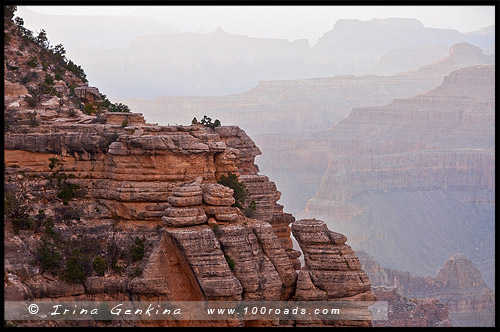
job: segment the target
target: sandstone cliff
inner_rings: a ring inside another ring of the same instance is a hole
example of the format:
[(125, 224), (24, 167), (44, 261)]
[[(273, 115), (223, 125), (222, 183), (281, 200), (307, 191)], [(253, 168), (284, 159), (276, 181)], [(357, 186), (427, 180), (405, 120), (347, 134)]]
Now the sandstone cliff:
[[(393, 299), (401, 296), (419, 299), (434, 299), (447, 306), (449, 313), (449, 318), (452, 326), (495, 326), (495, 300), (494, 293), (485, 283), (480, 272), (470, 259), (462, 254), (457, 254), (450, 258), (439, 271), (435, 277), (421, 277), (402, 271), (382, 267), (376, 260), (367, 253), (358, 251), (357, 253), (363, 269), (369, 277), (378, 300), (383, 300), (387, 297), (377, 289), (382, 287), (391, 289)], [(435, 313), (441, 310), (431, 310)], [(405, 318), (402, 314), (399, 318)], [(384, 324), (384, 321), (377, 324)]]
[(388, 301), (389, 311), (388, 320), (377, 320), (373, 322), (373, 327), (451, 327), (452, 325), (450, 320), (448, 307), (435, 299), (420, 300), (413, 298), (410, 299), (398, 294), (395, 289), (389, 289), (382, 287), (377, 287), (373, 289), (379, 301)]
[(435, 275), (446, 259), (462, 251), (477, 265), (489, 286), (494, 287), (494, 224), (495, 160), (494, 147), (495, 67), (490, 65), (468, 67), (454, 72), (445, 78), (442, 85), (423, 94), (409, 98), (397, 99), (386, 106), (355, 108), (347, 118), (330, 130), (330, 152), (332, 157), (315, 197), (309, 200), (303, 217), (315, 217), (325, 220), (332, 228), (346, 234), (353, 249), (367, 251), (385, 266), (409, 272), (419, 276)]
[(441, 84), (444, 77), (453, 71), (467, 66), (494, 63), (494, 56), (484, 56), (479, 48), (465, 43), (459, 43), (450, 48), (447, 56), (437, 62), (412, 71), (389, 76), (379, 76), (371, 75), (355, 76), (351, 75), (298, 80), (262, 81), (255, 87), (244, 93), (217, 97), (160, 97), (153, 99), (123, 99), (134, 109), (144, 114), (148, 121), (161, 124), (174, 123), (189, 123), (193, 117), (208, 114), (219, 119), (225, 124), (236, 124), (243, 128), (256, 142), (263, 152), (258, 160), (260, 168), (277, 183), (283, 193), (282, 202), (292, 214), (300, 212), (309, 198), (316, 192), (331, 155), (330, 140), (326, 138), (328, 133), (323, 132), (347, 117), (354, 107), (385, 105), (395, 98), (404, 98), (423, 93)]
[[(259, 172), (255, 159), (261, 152), (243, 130), (235, 126), (210, 128), (199, 124), (188, 126), (160, 126), (147, 123), (140, 113), (112, 112), (100, 104), (102, 96), (96, 87), (87, 87), (81, 78), (67, 72), (60, 82), (61, 90), (40, 94), (35, 101), (33, 88), (27, 89), (20, 76), (31, 71), (24, 63), (33, 56), (47, 75), (56, 75), (59, 67), (52, 65), (43, 68), (44, 48), (22, 40), (15, 27), (6, 25), (5, 31), (12, 37), (6, 45), (5, 112), (4, 158), (5, 162), (5, 269), (4, 288), (6, 301), (44, 299), (67, 300), (149, 300), (153, 301), (254, 300), (293, 301), (307, 296), (308, 292), (297, 293), (297, 289), (322, 292), (328, 300), (365, 298), (374, 301), (369, 282), (352, 250), (344, 244), (345, 236), (328, 231), (324, 223), (300, 221), (294, 231), (301, 240), (301, 246), (307, 257), (305, 268), (300, 271), (299, 252), (292, 248), (291, 227), (296, 219), (277, 204), (280, 194), (275, 184)], [(188, 326), (308, 325), (314, 322), (282, 321), (165, 321), (112, 322), (111, 325)], [(216, 183), (222, 176), (232, 172), (248, 191), (247, 199), (256, 202), (252, 218), (235, 206), (234, 189)], [(360, 321), (319, 321), (314, 324), (370, 326), (370, 320)], [(39, 325), (54, 326), (71, 324), (66, 322), (34, 322)], [(71, 83), (78, 83), (82, 90), (76, 96), (71, 93)], [(306, 239), (320, 234), (325, 241), (318, 243)], [(25, 51), (19, 55), (14, 49), (25, 42)], [(331, 260), (328, 269), (317, 266)], [(45, 84), (38, 78), (34, 78), (33, 85)], [(311, 278), (298, 278), (297, 270)], [(95, 322), (84, 322), (79, 325), (94, 326)], [(78, 103), (86, 104), (80, 111)]]

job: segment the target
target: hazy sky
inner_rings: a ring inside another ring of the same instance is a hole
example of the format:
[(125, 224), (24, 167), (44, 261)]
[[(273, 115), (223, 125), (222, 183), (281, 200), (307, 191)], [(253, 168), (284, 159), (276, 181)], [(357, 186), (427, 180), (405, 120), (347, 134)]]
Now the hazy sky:
[(387, 18), (394, 17), (415, 18), (421, 21), (426, 27), (455, 29), (462, 32), (474, 31), (495, 23), (495, 17), (494, 6), (27, 6), (30, 10), (41, 13), (59, 15), (111, 15), (142, 16), (153, 17), (173, 26), (180, 32), (212, 32), (219, 26), (230, 33), (247, 35), (251, 37), (284, 38), (292, 41), (298, 39), (309, 39), (311, 46), (326, 32), (330, 30), (338, 19), (359, 19), (364, 21), (376, 18)]

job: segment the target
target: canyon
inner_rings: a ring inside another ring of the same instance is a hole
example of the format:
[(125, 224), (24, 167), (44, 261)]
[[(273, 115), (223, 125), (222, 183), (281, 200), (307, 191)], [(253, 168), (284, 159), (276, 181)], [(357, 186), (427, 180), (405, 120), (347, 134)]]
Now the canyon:
[(243, 94), (214, 97), (159, 97), (151, 100), (136, 98), (129, 98), (121, 100), (135, 110), (144, 114), (148, 121), (162, 124), (173, 123), (190, 123), (193, 117), (207, 114), (214, 118), (220, 119), (223, 124), (236, 124), (243, 128), (256, 142), (264, 154), (257, 159), (261, 169), (277, 183), (283, 193), (281, 201), (289, 213), (298, 213), (303, 210), (308, 199), (314, 195), (328, 166), (328, 161), (331, 155), (330, 140), (328, 136), (328, 129), (337, 124), (348, 116), (354, 107), (383, 105), (391, 102), (395, 98), (404, 98), (423, 93), (441, 84), (445, 76), (455, 70), (468, 66), (494, 63), (494, 55), (484, 55), (480, 49), (467, 43), (460, 43), (452, 46), (446, 56), (432, 64), (420, 67), (419, 69), (390, 76), (339, 76), (328, 78), (297, 80), (264, 81)]
[[(140, 113), (116, 112), (123, 105), (113, 103), (87, 82), (83, 73), (41, 44), (22, 36), (21, 29), (5, 20), (4, 111), (5, 300), (235, 301), (388, 301), (389, 320), (282, 320), (62, 322), (47, 321), (23, 323), (44, 326), (357, 326), (494, 326), (494, 264), (495, 162), (494, 143), (495, 77), (494, 56), (463, 40), (489, 46), (492, 29), (466, 34), (434, 29), (430, 39), (433, 45), (408, 42), (396, 51), (383, 43), (362, 57), (369, 67), (357, 68), (356, 60), (332, 64), (324, 58), (323, 68), (336, 72), (335, 66), (386, 75), (341, 76), (264, 81), (242, 94), (218, 96), (140, 98), (120, 99)], [(325, 57), (331, 49), (351, 42), (344, 37), (346, 28), (369, 27), (382, 36), (396, 25), (412, 31), (431, 32), (414, 19), (360, 21), (342, 20), (319, 42), (314, 52)], [(241, 206), (236, 188), (222, 185), (223, 177), (232, 174), (247, 191), (246, 203)], [(407, 72), (391, 73), (386, 63), (410, 51), (416, 62), (400, 60), (395, 66)], [(172, 44), (205, 39), (195, 34), (168, 34)], [(249, 39), (245, 36), (234, 36), (219, 29), (209, 36), (223, 42)], [(223, 126), (198, 123), (190, 119), (206, 114), (222, 121)], [(279, 50), (308, 46), (299, 41), (273, 44)], [(147, 37), (142, 43), (160, 42), (164, 35)], [(359, 313), (370, 316), (366, 306)]]
[[(438, 310), (429, 310), (427, 315), (417, 320), (416, 324), (421, 324), (441, 326), (446, 323), (450, 326), (475, 326), (490, 327), (495, 325), (495, 294), (484, 281), (480, 272), (468, 257), (460, 253), (453, 255), (441, 268), (435, 277), (428, 276), (424, 277), (419, 277), (407, 272), (382, 267), (374, 258), (365, 252), (357, 251), (362, 267), (369, 277), (375, 294), (380, 301), (385, 300), (397, 303), (397, 307), (407, 307), (401, 305), (402, 299), (407, 298), (411, 299), (415, 308), (421, 300), (432, 308), (432, 302), (438, 306), (446, 306), (446, 310), (442, 308)], [(406, 321), (410, 315), (402, 309), (403, 313), (398, 314), (401, 326), (410, 326), (415, 323)], [(395, 317), (390, 317), (391, 323), (393, 327), (397, 322)], [(449, 312), (449, 322), (443, 322), (448, 316), (445, 311)], [(424, 319), (435, 319), (433, 323), (428, 322)], [(386, 320), (377, 324), (387, 324)]]
[[(72, 60), (83, 65), (93, 82), (112, 97), (122, 99), (133, 97), (150, 98), (161, 96), (218, 96), (241, 93), (255, 87), (260, 81), (277, 80), (292, 80), (349, 75), (363, 75), (370, 74), (391, 75), (398, 72), (393, 68), (409, 71), (437, 60), (446, 55), (447, 49), (456, 43), (465, 42), (485, 50), (491, 48), (495, 41), (494, 26), (489, 26), (479, 30), (465, 33), (456, 30), (429, 28), (417, 19), (392, 18), (366, 20), (340, 19), (325, 28), (325, 32), (315, 45), (310, 45), (307, 39), (290, 40), (277, 38), (261, 38), (233, 33), (225, 26), (210, 29), (210, 33), (185, 32), (179, 33), (172, 26), (149, 15), (140, 17), (88, 15), (69, 16), (40, 14), (20, 6), (19, 12), (26, 20), (27, 27), (34, 31), (44, 28), (56, 42), (65, 45)], [(392, 56), (394, 51), (409, 49), (412, 55)], [(384, 57), (391, 57), (391, 66), (383, 66)], [(429, 50), (432, 56), (428, 57), (423, 49)], [(159, 122), (146, 116), (149, 122)], [(169, 9), (158, 7), (157, 12)], [(70, 24), (73, 31), (65, 29)]]
[(426, 93), (409, 98), (397, 99), (385, 106), (355, 108), (347, 118), (329, 131), (331, 158), (316, 195), (308, 201), (302, 217), (323, 219), (332, 227), (347, 235), (354, 250), (365, 250), (384, 266), (411, 272), (417, 275), (435, 274), (447, 259), (459, 251), (465, 254), (478, 266), (490, 288), (494, 283), (494, 235), (489, 230), (494, 229), (495, 158), (494, 153), (494, 65), (481, 65), (460, 69), (445, 77), (442, 85)]
[[(324, 222), (316, 220), (297, 220), (277, 203), (281, 195), (275, 184), (259, 172), (255, 159), (261, 152), (249, 136), (237, 126), (208, 127), (201, 124), (168, 126), (160, 126), (146, 122), (142, 114), (109, 111), (98, 88), (87, 85), (82, 77), (70, 70), (61, 73), (59, 65), (67, 66), (45, 47), (22, 39), (15, 26), (7, 24), (4, 28), (10, 38), (4, 48), (5, 56), (4, 96), (5, 226), (4, 255), (5, 269), (4, 288), (6, 301), (40, 300), (117, 301), (220, 301), (224, 300), (275, 301), (320, 300), (375, 301), (370, 282), (352, 249), (347, 245), (345, 236), (329, 230)], [(369, 318), (364, 320), (270, 320), (250, 321), (239, 319), (220, 321), (81, 321), (13, 321), (14, 326), (344, 326), (372, 326)], [(235, 205), (235, 190), (218, 183), (222, 175), (234, 174), (248, 191), (247, 198), (255, 203), (252, 217)], [(291, 237), (292, 231), (304, 254), (305, 264), (300, 263), (301, 252), (294, 250)], [(26, 72), (40, 73), (31, 78), (29, 85), (23, 82)], [(34, 89), (39, 86), (47, 92), (40, 94)], [(59, 74), (61, 79), (54, 81), (49, 78)], [(367, 306), (362, 310), (368, 316)]]

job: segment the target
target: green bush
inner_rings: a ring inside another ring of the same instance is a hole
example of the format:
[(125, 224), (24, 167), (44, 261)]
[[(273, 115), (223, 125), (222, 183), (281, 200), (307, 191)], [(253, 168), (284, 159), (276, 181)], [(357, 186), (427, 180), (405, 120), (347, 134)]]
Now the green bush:
[(42, 238), (43, 239), (50, 242), (56, 247), (62, 247), (63, 243), (61, 236), (55, 229), (54, 231), (54, 220), (50, 217), (48, 218), (47, 218), (43, 225), (44, 225), (45, 229)]
[(106, 140), (106, 144), (108, 148), (109, 146), (109, 145), (117, 140), (119, 136), (117, 132), (116, 131), (112, 134), (110, 134), (105, 136)]
[(54, 86), (54, 79), (51, 74), (46, 74), (44, 81), (45, 82), (42, 82), (39, 89), (40, 89), (43, 94), (45, 94), (56, 95), (57, 93)]
[(4, 195), (4, 212), (7, 218), (9, 218), (12, 223), (14, 232), (15, 234), (19, 234), (19, 230), (27, 230), (31, 228), (33, 224), (33, 218), (29, 214), (29, 210), (22, 202), (21, 198), (14, 193), (5, 190)]
[(59, 165), (62, 165), (62, 163), (59, 159), (55, 157), (51, 157), (50, 159), (49, 157), (50, 164), (49, 162), (49, 167), (51, 170), (55, 167)]
[(51, 74), (46, 74), (44, 82), (45, 83), (49, 85), (53, 85), (54, 83), (54, 79)]
[[(108, 108), (110, 112), (122, 112), (129, 113), (131, 112), (130, 108), (126, 105), (121, 103), (116, 103), (112, 104), (110, 102)], [(105, 103), (106, 105), (109, 103)]]
[(231, 270), (234, 270), (235, 264), (235, 263), (230, 257), (225, 254), (224, 255), (226, 260)]
[(128, 126), (128, 120), (124, 120), (122, 123), (122, 127), (124, 128)]
[(66, 260), (66, 268), (62, 276), (62, 279), (70, 283), (82, 283), (86, 280), (87, 276), (82, 270), (81, 263), (79, 259), (79, 251), (74, 249), (72, 256)]
[(44, 210), (43, 209), (39, 209), (37, 214), (34, 219), (33, 228), (34, 232), (37, 232), (40, 227), (44, 224), (47, 218)]
[(37, 72), (32, 72), (25, 75), (26, 76), (21, 77), (21, 82), (24, 86), (25, 85), (30, 82), (36, 79), (38, 76)]
[(77, 65), (73, 62), (70, 60), (68, 60), (66, 64), (66, 69), (73, 73), (77, 77), (82, 80), (83, 83), (85, 83), (89, 81), (86, 79), (86, 75), (84, 71), (81, 67), (82, 66)]
[(64, 206), (60, 207), (56, 207), (54, 211), (55, 215), (54, 217), (56, 222), (64, 222), (69, 225), (69, 221), (74, 220), (80, 220), (80, 215), (77, 209), (74, 208), (70, 206)]
[(230, 188), (234, 191), (233, 196), (235, 199), (235, 203), (231, 206), (240, 208), (242, 211), (244, 208), (244, 204), (247, 197), (250, 194), (244, 183), (239, 182), (235, 174), (229, 172), (227, 176), (222, 175), (218, 182), (218, 183)]
[(256, 203), (253, 199), (245, 209), (245, 216), (249, 218), (251, 218), (255, 217), (256, 209)]
[(97, 256), (93, 261), (93, 266), (94, 270), (98, 276), (103, 276), (107, 268), (107, 264), (105, 260), (100, 256)]
[(38, 66), (38, 61), (36, 57), (34, 56), (32, 56), (27, 62), (26, 64), (30, 67), (33, 68), (37, 66)]
[(39, 121), (36, 116), (37, 114), (36, 110), (35, 112), (28, 113), (30, 125), (32, 127), (38, 126), (39, 125)]
[(100, 249), (98, 242), (94, 238), (82, 237), (74, 239), (65, 244), (64, 249), (65, 263), (66, 261), (65, 269), (61, 276), (63, 280), (72, 283), (83, 283), (87, 278), (93, 274), (94, 268), (93, 263), (95, 258), (99, 255)]
[(39, 102), (39, 98), (36, 97), (26, 96), (25, 95), (24, 99), (27, 103), (29, 107), (35, 107), (37, 106)]
[(133, 276), (137, 277), (141, 275), (143, 273), (143, 269), (140, 267), (135, 267), (133, 272)]
[(43, 223), (45, 229), (41, 239), (42, 243), (35, 255), (36, 262), (40, 268), (42, 273), (47, 272), (53, 275), (57, 275), (62, 265), (63, 257), (59, 251), (59, 249), (63, 246), (63, 242), (61, 236), (54, 228), (54, 222), (52, 218), (46, 218)]
[(37, 252), (36, 256), (37, 262), (41, 270), (41, 274), (47, 272), (55, 276), (59, 270), (61, 266), (62, 256), (57, 250), (57, 249), (53, 244), (46, 240), (42, 239), (42, 243)]
[(92, 103), (89, 103), (84, 105), (84, 113), (88, 114), (89, 115), (93, 114), (95, 111), (94, 107)]
[(130, 259), (134, 262), (142, 260), (144, 256), (144, 246), (145, 238), (140, 239), (139, 237), (136, 237), (133, 244), (130, 249)]
[(57, 197), (63, 200), (63, 205), (67, 205), (69, 201), (70, 200), (76, 196), (76, 190), (80, 189), (80, 186), (76, 184), (70, 183), (66, 181), (64, 181), (60, 187), (60, 191), (57, 195)]
[(123, 267), (118, 265), (116, 259), (115, 259), (111, 261), (111, 265), (110, 265), (113, 270), (118, 273), (121, 273), (122, 272), (124, 268)]
[[(53, 158), (49, 158), (50, 164), (49, 162), (49, 167), (52, 171), (56, 166), (61, 166), (58, 170), (53, 171), (49, 178), (52, 184), (52, 179), (57, 179), (56, 186), (58, 190), (57, 197), (62, 200), (64, 205), (67, 205), (69, 201), (76, 196), (76, 191), (81, 187), (78, 185), (67, 181), (68, 177), (65, 173), (60, 172), (61, 168), (62, 168), (63, 164), (60, 160), (55, 157), (51, 157)], [(69, 175), (70, 179), (75, 176)]]
[(206, 115), (204, 115), (203, 119), (199, 122), (202, 124), (207, 127), (209, 127), (213, 129), (216, 127), (220, 126), (221, 124), (220, 120), (216, 119), (212, 124), (212, 119)]

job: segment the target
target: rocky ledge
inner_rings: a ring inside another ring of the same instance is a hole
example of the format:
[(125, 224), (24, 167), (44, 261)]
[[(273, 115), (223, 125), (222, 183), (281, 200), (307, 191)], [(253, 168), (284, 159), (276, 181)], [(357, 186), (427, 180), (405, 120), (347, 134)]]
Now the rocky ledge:
[[(45, 217), (55, 219), (54, 228), (65, 244), (79, 239), (96, 247), (94, 255), (103, 256), (108, 265), (102, 273), (91, 271), (84, 280), (73, 282), (41, 269), (36, 262), (48, 226), (43, 225), (36, 230), (26, 229), (15, 231), (13, 224), (7, 223), (6, 249), (6, 300), (40, 299), (120, 300), (130, 298), (172, 300), (335, 300), (339, 299), (374, 300), (369, 281), (343, 235), (329, 231), (323, 222), (312, 220), (297, 221), (278, 204), (280, 193), (268, 177), (259, 174), (253, 158), (260, 152), (251, 139), (239, 127), (158, 126), (145, 123), (138, 114), (111, 114), (99, 123), (82, 114), (75, 118), (62, 116), (43, 120), (35, 127), (30, 126), (26, 114), (13, 111), (17, 123), (5, 133), (6, 189), (15, 197), (19, 197), (27, 211), (43, 211)], [(248, 199), (255, 202), (255, 210), (251, 218), (241, 208), (235, 207), (234, 190), (217, 183), (221, 176), (232, 172), (248, 190)], [(362, 321), (320, 321), (320, 325), (350, 326), (370, 326), (370, 320)], [(298, 257), (302, 254), (292, 248), (290, 224), (305, 256), (305, 267), (301, 269)], [(259, 325), (310, 326), (311, 322), (258, 322)], [(130, 255), (142, 240), (143, 257), (131, 259)], [(61, 195), (61, 185), (76, 189), (69, 198)], [(194, 322), (169, 322), (160, 324), (190, 325)], [(126, 116), (134, 125), (122, 126)], [(240, 321), (233, 324), (241, 326), (251, 323)]]

